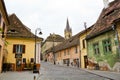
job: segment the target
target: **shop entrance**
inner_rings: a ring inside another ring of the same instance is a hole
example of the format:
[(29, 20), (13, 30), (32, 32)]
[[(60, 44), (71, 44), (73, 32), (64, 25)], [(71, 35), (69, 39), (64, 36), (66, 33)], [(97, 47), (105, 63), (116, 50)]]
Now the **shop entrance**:
[(22, 69), (22, 58), (16, 58), (16, 71), (21, 71)]

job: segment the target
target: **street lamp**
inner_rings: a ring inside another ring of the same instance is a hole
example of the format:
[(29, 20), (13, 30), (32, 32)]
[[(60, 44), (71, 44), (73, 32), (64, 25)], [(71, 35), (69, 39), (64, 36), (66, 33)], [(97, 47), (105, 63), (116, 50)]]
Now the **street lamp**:
[(36, 49), (37, 37), (37, 32), (39, 29), (39, 34), (42, 35), (42, 33), (40, 28), (37, 28), (35, 31), (35, 49), (34, 60), (33, 73), (39, 73), (39, 70), (37, 70), (36, 61)]
[(52, 36), (53, 44), (53, 50), (54, 62), (54, 66), (56, 64), (55, 60), (55, 56), (54, 47), (55, 45), (54, 44), (56, 35), (54, 33), (50, 36)]

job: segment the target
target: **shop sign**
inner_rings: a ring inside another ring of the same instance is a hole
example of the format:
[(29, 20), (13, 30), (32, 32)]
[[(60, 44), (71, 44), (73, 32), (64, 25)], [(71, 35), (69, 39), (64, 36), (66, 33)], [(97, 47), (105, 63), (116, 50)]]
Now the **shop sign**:
[(22, 54), (15, 54), (15, 58), (22, 58)]

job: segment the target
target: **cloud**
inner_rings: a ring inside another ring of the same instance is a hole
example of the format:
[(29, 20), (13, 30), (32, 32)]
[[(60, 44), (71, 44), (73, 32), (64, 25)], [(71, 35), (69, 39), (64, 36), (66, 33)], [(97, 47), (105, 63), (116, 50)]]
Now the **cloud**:
[[(44, 38), (48, 36), (46, 35), (49, 35), (49, 33), (58, 33), (63, 36), (64, 36), (64, 30), (66, 26), (66, 21), (67, 17), (68, 17), (70, 24), (73, 30), (73, 34), (75, 34), (79, 32), (84, 29), (83, 24), (85, 22), (87, 22), (88, 27), (95, 23), (103, 7), (103, 0), (11, 0), (5, 0), (6, 5), (8, 13), (15, 13), (20, 19), (24, 24), (30, 28), (31, 28), (32, 32), (34, 33), (34, 32), (37, 27), (41, 27), (41, 28), (43, 31), (43, 36)], [(111, 1), (113, 0), (109, 0)]]

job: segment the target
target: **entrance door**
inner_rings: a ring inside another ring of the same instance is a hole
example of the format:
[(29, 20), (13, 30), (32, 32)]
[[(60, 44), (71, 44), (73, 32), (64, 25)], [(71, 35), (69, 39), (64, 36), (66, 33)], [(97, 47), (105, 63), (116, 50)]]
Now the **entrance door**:
[(86, 69), (88, 64), (88, 60), (87, 56), (84, 56), (84, 63)]
[(22, 62), (22, 58), (16, 58), (16, 71), (21, 71), (22, 69), (22, 65), (21, 64)]

